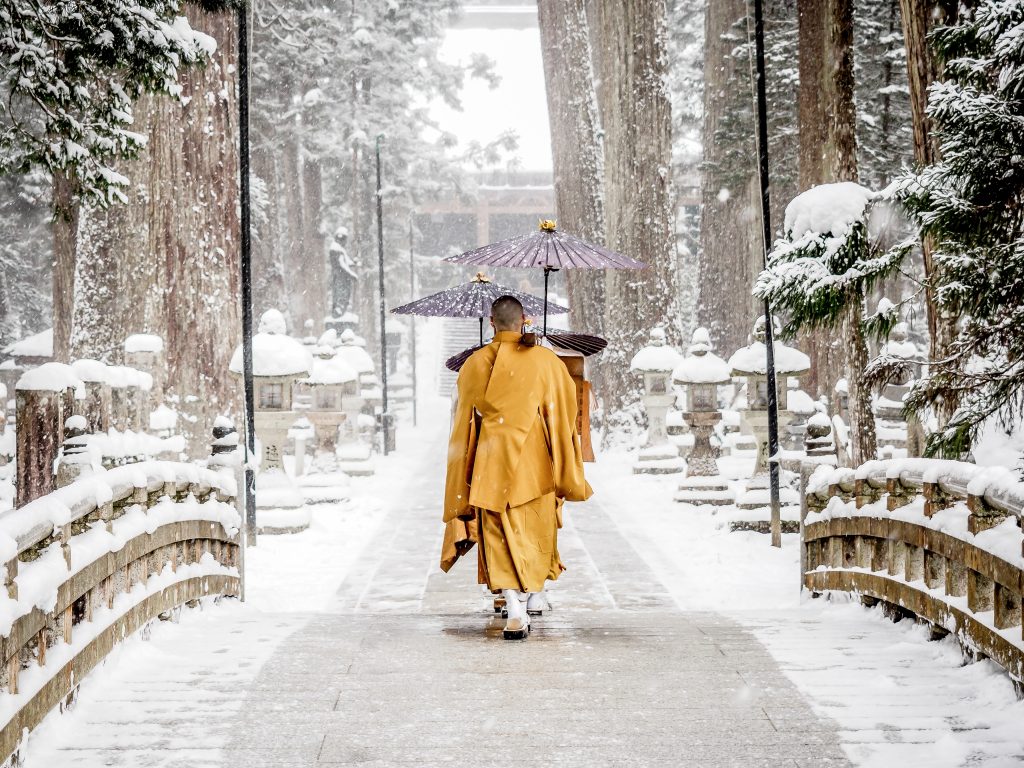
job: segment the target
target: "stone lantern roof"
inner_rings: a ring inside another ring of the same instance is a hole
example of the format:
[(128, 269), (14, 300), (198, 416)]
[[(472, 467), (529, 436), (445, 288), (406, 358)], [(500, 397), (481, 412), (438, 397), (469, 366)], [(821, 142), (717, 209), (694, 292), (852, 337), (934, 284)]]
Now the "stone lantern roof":
[(303, 379), (303, 383), (314, 385), (337, 385), (358, 380), (358, 373), (344, 361), (338, 358), (325, 359), (316, 357), (313, 361), (309, 376)]
[[(258, 333), (253, 336), (253, 375), (257, 377), (291, 377), (308, 375), (312, 366), (312, 356), (307, 347), (284, 333), (284, 318), (278, 310), (268, 310), (261, 319)], [(232, 373), (241, 374), (243, 365), (242, 349), (240, 345), (234, 352), (228, 368)]]
[(341, 335), (341, 343), (337, 349), (337, 357), (345, 362), (359, 374), (370, 373), (374, 372), (374, 365), (370, 356), (363, 347), (359, 346), (355, 334), (346, 329)]
[(713, 353), (708, 331), (704, 328), (697, 328), (694, 332), (691, 345), (688, 350), (689, 354), (676, 366), (673, 372), (673, 379), (675, 383), (686, 384), (723, 384), (731, 381), (731, 368), (724, 360)]
[[(764, 343), (765, 333), (764, 319), (762, 315), (755, 325), (753, 335), (755, 340), (751, 344), (736, 351), (729, 359), (728, 364), (733, 376), (767, 376), (767, 351)], [(774, 341), (774, 359), (777, 376), (799, 376), (810, 370), (810, 358), (802, 352), (779, 341)]]
[(634, 356), (630, 364), (630, 371), (636, 373), (655, 372), (671, 372), (682, 359), (681, 355), (672, 347), (666, 344), (664, 329), (660, 328), (651, 329), (647, 346), (640, 349)]

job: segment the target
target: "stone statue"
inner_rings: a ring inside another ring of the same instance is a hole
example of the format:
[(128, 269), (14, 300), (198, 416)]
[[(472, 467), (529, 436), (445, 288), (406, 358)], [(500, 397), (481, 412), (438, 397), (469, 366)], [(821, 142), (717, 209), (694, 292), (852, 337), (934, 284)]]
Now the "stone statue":
[(347, 228), (340, 225), (334, 232), (329, 248), (329, 260), (331, 268), (331, 317), (340, 319), (349, 309), (357, 276), (354, 270), (354, 264), (349, 256), (346, 248), (349, 235)]

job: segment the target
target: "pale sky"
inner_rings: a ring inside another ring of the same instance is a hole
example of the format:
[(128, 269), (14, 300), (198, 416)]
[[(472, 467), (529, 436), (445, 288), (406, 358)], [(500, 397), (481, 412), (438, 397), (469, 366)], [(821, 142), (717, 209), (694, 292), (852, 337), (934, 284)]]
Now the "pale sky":
[(514, 130), (519, 138), (518, 156), (523, 170), (551, 170), (550, 139), (538, 29), (478, 29), (455, 28), (448, 31), (441, 49), (441, 57), (450, 63), (468, 62), (472, 53), (479, 52), (490, 57), (501, 80), (500, 86), (492, 90), (480, 79), (468, 79), (462, 94), (463, 112), (454, 111), (441, 104), (433, 105), (433, 115), (442, 128), (458, 136), (460, 143), (474, 140), (484, 143), (493, 139), (506, 129)]

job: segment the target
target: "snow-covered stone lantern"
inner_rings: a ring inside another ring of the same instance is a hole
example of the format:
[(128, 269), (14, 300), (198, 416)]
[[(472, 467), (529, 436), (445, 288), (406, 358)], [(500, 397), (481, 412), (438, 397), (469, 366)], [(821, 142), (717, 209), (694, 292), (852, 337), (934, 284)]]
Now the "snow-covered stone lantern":
[[(282, 455), (289, 428), (298, 417), (292, 406), (295, 381), (308, 377), (312, 366), (312, 358), (308, 349), (297, 340), (286, 335), (284, 316), (278, 310), (268, 310), (261, 318), (258, 331), (252, 338), (255, 424), (256, 433), (262, 445), (260, 472), (257, 479), (256, 504), (261, 511), (258, 519), (259, 531), (266, 533), (294, 532), (308, 527), (310, 518), (304, 507), (302, 495), (285, 470)], [(228, 370), (241, 376), (243, 363), (241, 346), (235, 349)]]
[[(768, 399), (767, 364), (765, 338), (765, 320), (763, 316), (755, 323), (753, 331), (754, 342), (732, 354), (728, 362), (732, 375), (746, 377), (747, 391), (747, 406), (742, 412), (742, 423), (754, 436), (757, 446), (757, 455), (751, 478), (747, 482), (748, 492), (740, 497), (737, 502), (739, 506), (747, 508), (761, 507), (768, 503), (767, 494), (760, 492), (768, 487)], [(810, 369), (810, 358), (802, 352), (777, 341), (774, 345), (778, 415), (778, 427), (781, 434), (792, 416), (787, 410), (787, 377), (800, 377)], [(788, 498), (789, 494), (784, 494), (784, 502), (796, 501)]]
[(336, 469), (336, 451), (339, 426), (347, 419), (343, 406), (344, 398), (358, 397), (358, 374), (340, 358), (318, 357), (313, 362), (310, 375), (299, 382), (299, 386), (309, 391), (310, 406), (305, 415), (313, 425), (316, 442), (315, 466), (322, 471), (332, 471)]
[[(364, 409), (372, 409), (382, 402), (382, 394), (378, 384), (372, 359), (351, 329), (347, 329), (341, 333), (335, 356), (358, 374), (358, 394), (344, 396), (342, 402), (346, 417), (341, 426), (340, 435), (342, 443), (338, 451), (345, 472), (355, 475), (373, 474), (373, 466), (369, 461), (372, 449), (371, 444), (362, 439), (361, 419)], [(371, 413), (367, 415), (366, 423), (372, 428), (374, 421)]]
[(675, 400), (675, 393), (672, 386), (672, 372), (681, 359), (680, 353), (666, 343), (664, 328), (653, 328), (650, 332), (647, 346), (640, 349), (633, 357), (630, 366), (631, 373), (642, 375), (644, 383), (643, 403), (648, 417), (648, 429), (646, 441), (633, 468), (634, 473), (667, 474), (683, 471), (685, 465), (678, 452), (678, 448), (669, 439), (666, 427), (666, 417)]
[[(263, 446), (261, 471), (283, 468), (281, 450), (287, 438), (287, 431), (296, 418), (293, 408), (293, 392), (295, 381), (308, 377), (312, 366), (312, 358), (308, 350), (298, 341), (286, 335), (283, 315), (278, 310), (268, 310), (261, 318), (258, 332), (252, 338), (255, 424), (257, 434)], [(240, 346), (235, 350), (228, 369), (237, 376), (242, 374), (242, 350)]]
[[(903, 361), (907, 367), (906, 371), (898, 380), (886, 384), (875, 403), (874, 410), (878, 420), (877, 433), (880, 455), (884, 458), (894, 458), (896, 450), (903, 453), (910, 443), (909, 426), (903, 414), (903, 401), (920, 372), (921, 356), (917, 346), (908, 339), (908, 330), (906, 324), (901, 322), (895, 325), (887, 341), (880, 349), (880, 356)], [(915, 449), (914, 456), (919, 452)]]
[(687, 408), (683, 415), (694, 437), (694, 442), (686, 463), (686, 477), (680, 484), (674, 500), (692, 504), (727, 504), (732, 502), (733, 496), (727, 482), (720, 474), (717, 462), (719, 448), (711, 442), (715, 425), (722, 419), (718, 404), (718, 387), (731, 381), (731, 372), (728, 364), (712, 352), (710, 337), (706, 328), (698, 328), (694, 332), (688, 354), (673, 370), (673, 382), (685, 387)]

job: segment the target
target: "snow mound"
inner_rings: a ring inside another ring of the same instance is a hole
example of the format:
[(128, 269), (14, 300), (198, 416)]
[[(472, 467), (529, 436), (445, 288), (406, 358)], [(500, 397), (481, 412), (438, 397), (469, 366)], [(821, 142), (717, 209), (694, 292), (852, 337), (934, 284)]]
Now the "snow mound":
[(164, 348), (164, 344), (163, 340), (160, 336), (153, 334), (134, 334), (127, 337), (124, 344), (124, 351), (129, 354), (145, 352), (158, 353), (162, 352)]
[(53, 329), (48, 329), (11, 344), (3, 350), (5, 354), (14, 357), (53, 357)]
[(263, 313), (259, 321), (258, 330), (259, 333), (285, 335), (287, 331), (286, 321), (282, 313), (276, 309), (269, 309)]
[(708, 350), (707, 352), (691, 354), (682, 360), (673, 371), (673, 380), (677, 383), (697, 383), (716, 384), (728, 382), (731, 378), (731, 368), (723, 359)]
[(358, 378), (358, 372), (340, 358), (324, 359), (318, 358), (313, 360), (312, 367), (310, 374), (304, 381), (309, 384), (320, 385), (326, 385), (339, 384), (354, 381)]
[(661, 346), (647, 346), (638, 351), (632, 359), (630, 366), (631, 372), (671, 371), (682, 360), (682, 356), (672, 346), (665, 345)]
[(69, 388), (84, 392), (83, 383), (70, 366), (62, 363), (50, 362), (28, 371), (19, 378), (16, 384), (16, 390), (47, 391), (59, 392)]
[[(728, 364), (732, 370), (732, 375), (767, 374), (767, 348), (763, 342), (756, 341), (751, 344), (738, 350), (730, 357)], [(774, 347), (775, 368), (778, 375), (793, 374), (801, 374), (807, 372), (810, 367), (810, 358), (802, 352), (779, 342), (775, 342)]]
[[(337, 348), (337, 357), (334, 359), (341, 359), (359, 374), (370, 373), (374, 372), (374, 365), (372, 359), (365, 349), (355, 343), (345, 343), (346, 339), (346, 335), (352, 333), (346, 330), (342, 335), (343, 344)], [(356, 338), (353, 333), (350, 339)]]
[(79, 377), (83, 382), (98, 383), (103, 383), (107, 382), (107, 365), (100, 361), (94, 359), (84, 358), (75, 361), (71, 363), (71, 367), (75, 375)]
[[(308, 349), (296, 340), (288, 336), (275, 333), (261, 333), (254, 334), (252, 339), (253, 353), (253, 375), (258, 376), (276, 376), (309, 375), (313, 359)], [(241, 374), (243, 361), (242, 349), (240, 345), (234, 352), (228, 368), (232, 373)]]
[(807, 235), (829, 234), (837, 238), (845, 237), (850, 231), (854, 223), (862, 218), (866, 206), (876, 197), (876, 193), (854, 182), (841, 182), (816, 186), (794, 198), (786, 208), (785, 219), (785, 230), (795, 242)]

